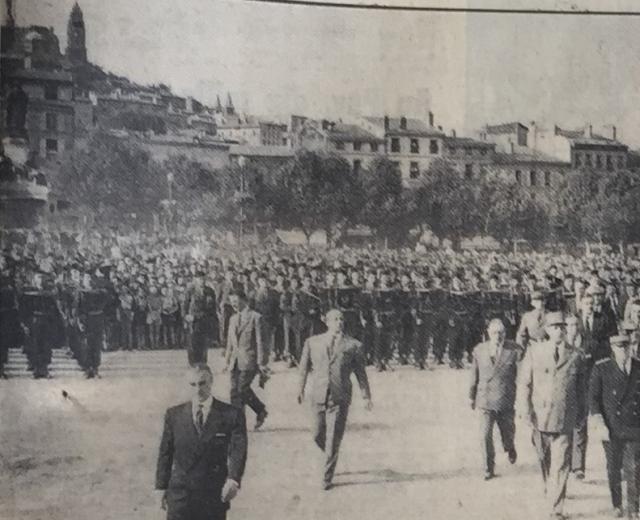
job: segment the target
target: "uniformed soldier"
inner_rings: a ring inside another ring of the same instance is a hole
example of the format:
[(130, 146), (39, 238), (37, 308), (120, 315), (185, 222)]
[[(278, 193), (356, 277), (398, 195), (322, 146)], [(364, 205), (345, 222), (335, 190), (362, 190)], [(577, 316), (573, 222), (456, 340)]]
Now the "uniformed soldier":
[(375, 271), (371, 269), (367, 272), (364, 285), (360, 294), (360, 299), (359, 303), (362, 338), (357, 338), (364, 344), (366, 361), (368, 365), (372, 364), (374, 359), (374, 348), (376, 332), (375, 306), (375, 302), (377, 287), (377, 280)]
[(451, 283), (451, 287), (447, 298), (449, 319), (448, 324), (449, 325), (448, 334), (449, 355), (450, 367), (458, 369), (462, 369), (464, 352), (468, 350), (468, 327), (469, 313), (466, 302), (467, 297), (459, 277), (454, 275)]
[(415, 288), (408, 274), (402, 274), (400, 283), (401, 283), (399, 298), (399, 328), (398, 353), (399, 363), (405, 366), (409, 361), (408, 359), (414, 345), (414, 336), (416, 332), (416, 311), (414, 307), (415, 295)]
[(432, 309), (433, 317), (431, 321), (433, 327), (430, 327), (433, 346), (433, 353), (437, 364), (440, 365), (444, 364), (444, 355), (446, 350), (448, 325), (447, 294), (442, 285), (442, 279), (438, 276), (434, 276), (432, 280), (432, 287), (430, 291), (430, 303), (429, 308)]
[(544, 325), (545, 311), (542, 291), (537, 290), (531, 293), (531, 305), (533, 309), (525, 313), (522, 318), (516, 337), (516, 343), (522, 348), (523, 356), (527, 349), (530, 345), (532, 341), (542, 341), (545, 337), (545, 330)]
[(334, 293), (335, 308), (341, 311), (343, 315), (345, 331), (349, 336), (356, 338), (360, 337), (360, 313), (359, 304), (360, 288), (348, 284), (346, 276), (341, 276)]
[(379, 288), (375, 291), (374, 306), (375, 334), (374, 339), (374, 363), (378, 371), (382, 371), (386, 370), (389, 361), (393, 353), (393, 346), (395, 342), (398, 323), (399, 295), (399, 291), (389, 285), (390, 283), (388, 271), (382, 274)]
[(215, 309), (215, 300), (211, 302), (211, 296), (205, 291), (204, 282), (205, 273), (201, 270), (197, 270), (185, 301), (185, 321), (186, 325), (189, 329), (189, 333), (191, 340), (190, 348), (188, 350), (188, 358), (189, 364), (193, 366), (198, 363), (206, 363), (208, 356), (208, 338), (209, 323), (212, 318), (213, 309)]
[(85, 273), (79, 294), (77, 315), (83, 353), (81, 357), (81, 366), (85, 372), (87, 378), (100, 377), (98, 372), (101, 360), (101, 352), (105, 333), (104, 318), (104, 308), (106, 301), (106, 291), (93, 281), (90, 273)]
[[(615, 516), (622, 517), (625, 506), (627, 518), (639, 518), (640, 476), (640, 361), (632, 357), (631, 353), (629, 337), (625, 335), (617, 335), (610, 338), (612, 357), (598, 361), (594, 367), (590, 387), (590, 410), (591, 414), (590, 427), (592, 438), (599, 438), (603, 441), (607, 462), (607, 471), (612, 503)], [(627, 495), (626, 504), (622, 504), (622, 481), (626, 481)]]
[(33, 286), (26, 289), (22, 294), (19, 301), (19, 310), (26, 337), (25, 345), (29, 363), (33, 370), (33, 374), (36, 379), (49, 377), (49, 366), (52, 356), (52, 342), (50, 325), (57, 315), (62, 315), (57, 295), (51, 286), (45, 286), (43, 280), (45, 273), (39, 270), (33, 277)]
[(4, 368), (8, 360), (8, 356), (9, 348), (14, 348), (19, 345), (20, 325), (18, 317), (18, 304), (17, 293), (13, 283), (12, 277), (7, 273), (3, 273), (0, 277), (0, 378), (6, 379), (7, 375)]

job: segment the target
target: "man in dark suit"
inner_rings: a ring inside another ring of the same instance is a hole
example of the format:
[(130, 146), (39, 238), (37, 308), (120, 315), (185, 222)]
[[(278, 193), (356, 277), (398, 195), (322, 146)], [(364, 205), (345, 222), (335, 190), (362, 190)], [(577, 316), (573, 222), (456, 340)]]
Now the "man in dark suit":
[(229, 320), (227, 345), (225, 358), (226, 362), (225, 371), (230, 369), (231, 379), (230, 401), (234, 405), (240, 407), (247, 405), (256, 413), (255, 429), (260, 428), (268, 415), (265, 405), (256, 395), (251, 386), (256, 375), (260, 373), (261, 381), (265, 381), (268, 376), (268, 369), (269, 349), (263, 338), (263, 325), (262, 316), (257, 312), (249, 308), (247, 298), (243, 291), (237, 290), (229, 294), (229, 301), (235, 313)]
[(211, 394), (213, 378), (210, 368), (204, 364), (197, 364), (189, 371), (189, 383), (194, 391), (192, 401), (167, 409), (157, 463), (155, 488), (159, 491), (161, 507), (167, 511), (167, 520), (225, 520), (229, 504), (238, 492), (245, 467), (247, 452), (247, 435), (244, 413), (239, 409), (214, 399)]
[(590, 427), (592, 438), (598, 438), (603, 441), (607, 462), (607, 470), (614, 515), (618, 517), (623, 517), (622, 490), (622, 480), (627, 482), (627, 497), (626, 512), (628, 518), (639, 518), (640, 478), (639, 474), (640, 454), (640, 409), (638, 398), (640, 394), (640, 361), (631, 356), (629, 337), (624, 335), (617, 335), (610, 338), (612, 357), (598, 361), (594, 368), (590, 386), (590, 410), (591, 414)]
[(493, 438), (494, 423), (498, 425), (503, 445), (511, 464), (516, 463), (517, 455), (514, 443), (515, 428), (514, 417), (514, 405), (516, 393), (517, 365), (519, 357), (519, 346), (514, 342), (506, 339), (506, 329), (501, 319), (492, 319), (487, 327), (488, 341), (478, 344), (473, 351), (472, 359), (471, 382), (469, 394), (471, 409), (479, 409), (482, 435), (481, 449), (484, 463), (484, 479), (488, 480), (494, 477), (495, 453)]
[(360, 342), (344, 334), (344, 317), (341, 311), (332, 308), (326, 315), (327, 332), (309, 338), (305, 343), (301, 358), (298, 403), (302, 404), (308, 373), (313, 371), (313, 386), (311, 395), (314, 417), (314, 439), (319, 448), (325, 453), (325, 462), (322, 489), (327, 490), (331, 488), (341, 442), (345, 431), (349, 407), (352, 393), (351, 374), (355, 374), (368, 410), (372, 408), (371, 394), (365, 368), (365, 356)]
[(603, 304), (602, 299), (604, 292), (601, 286), (596, 285), (589, 288), (582, 300), (581, 329), (581, 333), (583, 337), (584, 348), (589, 370), (593, 364), (601, 359), (608, 359), (610, 355), (609, 340), (610, 336), (617, 334), (617, 325), (614, 317), (608, 306)]

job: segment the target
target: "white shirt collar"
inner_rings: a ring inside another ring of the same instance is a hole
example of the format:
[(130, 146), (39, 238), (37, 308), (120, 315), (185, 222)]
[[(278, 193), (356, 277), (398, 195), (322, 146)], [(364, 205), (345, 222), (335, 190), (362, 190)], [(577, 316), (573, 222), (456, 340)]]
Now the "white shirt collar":
[(213, 397), (211, 394), (205, 401), (201, 402), (196, 399), (192, 399), (192, 413), (194, 424), (196, 424), (196, 416), (199, 406), (202, 405), (203, 417), (203, 422), (205, 423), (210, 411), (213, 401)]

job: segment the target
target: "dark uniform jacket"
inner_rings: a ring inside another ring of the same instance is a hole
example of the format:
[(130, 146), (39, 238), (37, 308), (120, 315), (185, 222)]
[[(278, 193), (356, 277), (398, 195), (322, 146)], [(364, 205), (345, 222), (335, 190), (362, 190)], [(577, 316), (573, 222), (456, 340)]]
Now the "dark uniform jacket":
[[(221, 492), (227, 478), (233, 479), (240, 484), (244, 472), (247, 454), (247, 436), (245, 418), (242, 411), (228, 404), (213, 399), (210, 411), (203, 428), (202, 435), (198, 435), (193, 419), (192, 401), (168, 409), (165, 416), (164, 427), (158, 456), (155, 487), (161, 490), (167, 490), (167, 502), (173, 518), (188, 520), (189, 502), (190, 498), (202, 492), (211, 499), (209, 503), (212, 513), (229, 508), (227, 504), (221, 503)], [(179, 511), (184, 511), (186, 515), (181, 515)]]
[(590, 414), (601, 414), (609, 430), (612, 437), (624, 440), (633, 440), (640, 441), (640, 360), (633, 358), (631, 362), (631, 372), (627, 377), (613, 358), (600, 360), (594, 367), (590, 385)]

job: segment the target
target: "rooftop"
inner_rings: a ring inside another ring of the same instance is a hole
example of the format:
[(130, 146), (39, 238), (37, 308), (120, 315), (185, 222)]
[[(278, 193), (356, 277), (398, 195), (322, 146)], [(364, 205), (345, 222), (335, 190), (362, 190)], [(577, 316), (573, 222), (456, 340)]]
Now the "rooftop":
[(526, 126), (519, 122), (509, 122), (511, 123), (506, 123), (494, 125), (486, 125), (486, 132), (490, 134), (501, 134), (512, 133), (516, 132), (519, 127), (528, 130)]
[(560, 166), (569, 166), (569, 163), (563, 161), (539, 151), (531, 149), (526, 149), (523, 147), (519, 147), (518, 151), (514, 153), (496, 153), (495, 160), (497, 164), (544, 164)]
[(465, 148), (484, 148), (491, 149), (495, 148), (495, 144), (490, 142), (480, 141), (472, 138), (464, 137), (444, 137), (444, 144), (447, 146)]
[(11, 74), (12, 79), (13, 78), (28, 80), (49, 81), (54, 81), (72, 83), (73, 79), (72, 75), (70, 72), (59, 70), (31, 69), (22, 69), (16, 71)]
[[(427, 125), (424, 121), (416, 118), (406, 118), (406, 128), (401, 128), (401, 118), (390, 117), (387, 133), (398, 135), (409, 135), (427, 137), (443, 137), (444, 135), (443, 131), (435, 127)], [(385, 124), (385, 117), (366, 117), (363, 119), (372, 124), (384, 128)]]
[(341, 123), (335, 123), (333, 127), (327, 130), (327, 136), (331, 141), (346, 142), (360, 141), (367, 142), (377, 142), (384, 143), (384, 139), (378, 137), (357, 125)]

